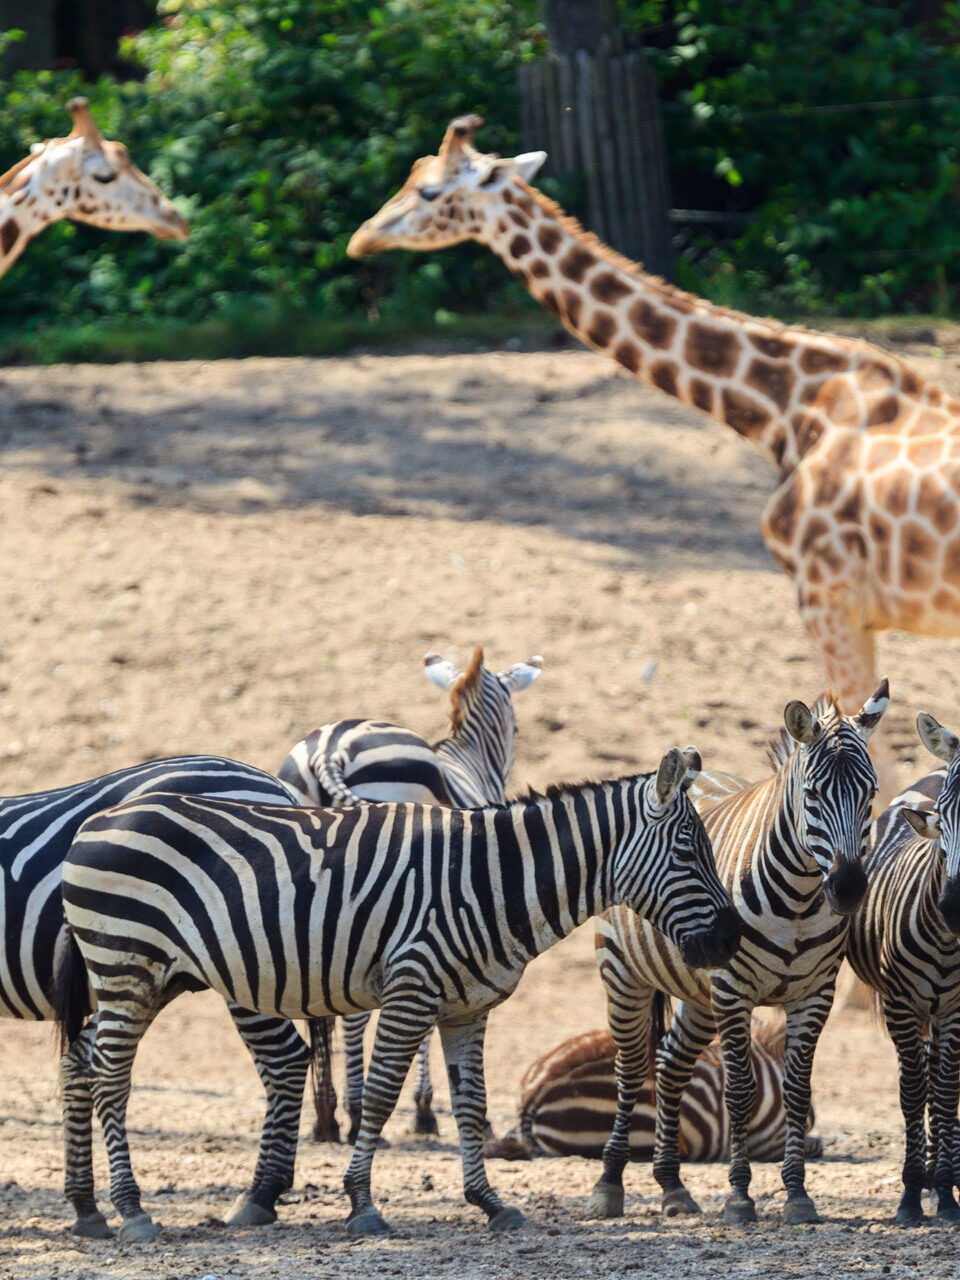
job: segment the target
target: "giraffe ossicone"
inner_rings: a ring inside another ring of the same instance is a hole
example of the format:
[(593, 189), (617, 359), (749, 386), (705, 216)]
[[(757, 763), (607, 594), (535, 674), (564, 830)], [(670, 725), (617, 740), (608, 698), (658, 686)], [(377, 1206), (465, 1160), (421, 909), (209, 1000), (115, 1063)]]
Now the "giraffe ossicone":
[(21, 254), (29, 241), (49, 224), (66, 218), (111, 230), (148, 232), (159, 239), (186, 239), (190, 225), (158, 187), (132, 162), (126, 147), (120, 142), (103, 139), (92, 116), (87, 99), (79, 96), (67, 104), (74, 125), (68, 135), (35, 144), (29, 153), (0, 177), (0, 277)]
[[(507, 160), (480, 152), (472, 143), (481, 118), (467, 115), (450, 124), (437, 155), (417, 160), (402, 188), (353, 234), (347, 252), (354, 259), (393, 248), (430, 250), (472, 239), (494, 250), (531, 293), (574, 335), (633, 375), (728, 426), (757, 447), (774, 467), (777, 481), (762, 520), (764, 541), (796, 586), (801, 616), (845, 710), (857, 708), (876, 683), (875, 633), (889, 628), (936, 636), (960, 635), (960, 404), (888, 351), (873, 344), (785, 325), (713, 305), (650, 275), (603, 244), (528, 183), (545, 157), (540, 151)], [(880, 755), (885, 793), (892, 781)]]

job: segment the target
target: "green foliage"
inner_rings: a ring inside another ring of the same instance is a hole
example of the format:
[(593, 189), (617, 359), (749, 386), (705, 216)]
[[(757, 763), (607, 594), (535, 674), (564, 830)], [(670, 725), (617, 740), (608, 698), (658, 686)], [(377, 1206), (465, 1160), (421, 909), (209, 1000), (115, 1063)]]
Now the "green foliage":
[(449, 118), (476, 109), (491, 120), (484, 141), (504, 151), (515, 145), (517, 64), (535, 54), (538, 29), (531, 10), (504, 0), (388, 0), (376, 7), (354, 0), (161, 0), (162, 23), (125, 43), (125, 52), (147, 69), (144, 83), (80, 85), (76, 77), (59, 73), (19, 74), (1, 88), (5, 125), (0, 162), (12, 163), (35, 140), (65, 133), (63, 104), (84, 87), (105, 136), (122, 137), (138, 162), (193, 220), (190, 240), (184, 245), (159, 244), (143, 236), (114, 236), (64, 223), (44, 231), (6, 278), (0, 291), (0, 324), (91, 319), (132, 315), (197, 321), (239, 308), (253, 322), (258, 313), (318, 313), (329, 318), (375, 315), (418, 321), (469, 298), (474, 305), (514, 306), (523, 296), (496, 263), (468, 250), (432, 257), (394, 255), (359, 267), (343, 257), (348, 235), (401, 183), (415, 157), (435, 151)]
[[(811, 312), (822, 308), (864, 314), (895, 308), (937, 312), (960, 305), (960, 4), (945, 4), (943, 19), (935, 29), (909, 25), (904, 5), (852, 0), (686, 0), (671, 23), (649, 34), (659, 42), (651, 52), (660, 80), (670, 159), (679, 204), (750, 211), (751, 222), (719, 246), (701, 240), (697, 267), (688, 276), (717, 296), (756, 308), (758, 296), (772, 309)], [(650, 26), (665, 17), (666, 7), (647, 0), (622, 0), (625, 18), (636, 26)]]

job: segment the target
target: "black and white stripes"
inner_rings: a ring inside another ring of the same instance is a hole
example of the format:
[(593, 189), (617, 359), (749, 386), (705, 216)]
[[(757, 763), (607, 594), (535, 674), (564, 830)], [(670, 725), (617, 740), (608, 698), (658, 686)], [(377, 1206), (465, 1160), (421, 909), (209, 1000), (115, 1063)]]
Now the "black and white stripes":
[(527, 963), (593, 914), (622, 901), (666, 934), (690, 964), (723, 964), (739, 945), (740, 925), (716, 874), (707, 836), (682, 787), (697, 761), (672, 750), (654, 774), (560, 790), (528, 802), (470, 811), (411, 805), (371, 805), (345, 810), (284, 808), (175, 797), (145, 798), (91, 818), (80, 831), (64, 869), (64, 904), (71, 937), (56, 979), (62, 1023), (71, 1039), (81, 1024), (85, 1005), (75, 977), (83, 961), (100, 1011), (91, 1067), (92, 1089), (111, 1160), (111, 1195), (129, 1239), (149, 1235), (129, 1161), (123, 1123), (136, 1044), (161, 1006), (180, 990), (212, 987), (236, 1002), (274, 1016), (311, 1016), (381, 1008), (359, 1133), (345, 1183), (352, 1202), (351, 1230), (374, 1233), (385, 1229), (370, 1195), (370, 1168), (377, 1141), (420, 1041), (434, 1023), (440, 1030), (461, 1141), (466, 1199), (482, 1208), (495, 1228), (517, 1225), (519, 1212), (504, 1208), (485, 1178), (481, 1149), (485, 1108), (482, 1049), (487, 1013), (513, 991)]

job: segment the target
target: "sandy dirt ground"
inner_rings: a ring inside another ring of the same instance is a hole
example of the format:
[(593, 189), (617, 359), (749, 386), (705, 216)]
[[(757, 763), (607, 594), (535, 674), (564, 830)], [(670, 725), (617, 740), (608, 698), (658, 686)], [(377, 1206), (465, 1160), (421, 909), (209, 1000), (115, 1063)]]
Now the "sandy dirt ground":
[[(518, 785), (649, 769), (668, 745), (696, 743), (708, 764), (762, 777), (764, 740), (790, 696), (815, 697), (820, 683), (786, 582), (762, 546), (757, 521), (772, 480), (765, 463), (730, 433), (622, 377), (585, 351), (498, 351), (199, 364), (0, 370), (0, 788), (9, 793), (63, 784), (159, 754), (212, 750), (273, 769), (304, 732), (340, 715), (379, 715), (436, 736), (444, 726), (444, 701), (419, 672), (428, 648), (464, 662), (478, 641), (496, 666), (542, 652), (544, 677), (519, 699)], [(412, 1138), (409, 1092), (387, 1132), (392, 1145), (375, 1162), (375, 1187), (396, 1235), (386, 1242), (352, 1242), (341, 1228), (347, 1205), (338, 1192), (347, 1150), (310, 1143), (306, 1116), (296, 1190), (273, 1227), (227, 1234), (218, 1222), (252, 1170), (262, 1103), (255, 1073), (216, 999), (183, 996), (155, 1024), (139, 1056), (130, 1117), (133, 1154), (149, 1210), (166, 1228), (157, 1243), (125, 1250), (67, 1235), (51, 1027), (7, 1024), (0, 1045), (0, 1274), (21, 1280), (310, 1278), (323, 1276), (510, 1277), (785, 1275), (939, 1276), (955, 1273), (955, 1236), (934, 1224), (908, 1233), (888, 1225), (897, 1200), (901, 1143), (892, 1048), (867, 1013), (834, 1015), (818, 1053), (814, 1088), (825, 1159), (810, 1165), (808, 1183), (825, 1219), (817, 1228), (784, 1228), (777, 1168), (755, 1167), (760, 1225), (734, 1230), (718, 1222), (726, 1171), (720, 1166), (692, 1167), (688, 1180), (707, 1212), (695, 1225), (660, 1222), (650, 1170), (631, 1168), (626, 1218), (601, 1225), (580, 1220), (598, 1166), (577, 1160), (491, 1165), (493, 1182), (530, 1217), (525, 1232), (494, 1240), (460, 1198), (457, 1146), (437, 1060), (440, 1141)], [(532, 965), (515, 997), (493, 1015), (487, 1044), (491, 1112), (498, 1130), (510, 1125), (519, 1075), (530, 1060), (566, 1035), (604, 1022), (588, 927)], [(895, 692), (894, 739), (904, 779), (928, 768), (911, 726), (917, 706), (960, 725), (956, 643), (888, 636), (880, 649)], [(960, 390), (956, 355), (916, 351), (918, 366)]]

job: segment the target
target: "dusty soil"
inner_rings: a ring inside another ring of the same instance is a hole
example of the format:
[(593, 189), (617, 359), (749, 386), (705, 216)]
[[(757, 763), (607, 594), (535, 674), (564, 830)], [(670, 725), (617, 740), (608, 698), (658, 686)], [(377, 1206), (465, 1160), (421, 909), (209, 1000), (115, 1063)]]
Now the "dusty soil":
[[(291, 744), (317, 724), (349, 713), (386, 716), (433, 735), (443, 728), (443, 703), (418, 672), (427, 648), (464, 661), (477, 641), (496, 665), (543, 653), (544, 677), (517, 701), (522, 733), (515, 781), (534, 783), (650, 767), (669, 744), (695, 742), (708, 764), (760, 777), (763, 741), (790, 696), (815, 696), (820, 678), (798, 622), (790, 587), (765, 552), (756, 525), (772, 480), (765, 464), (731, 434), (621, 377), (588, 352), (501, 352), (0, 371), (0, 564), (0, 785), (7, 793), (67, 783), (153, 755), (209, 749), (275, 769)], [(131, 1116), (133, 1154), (151, 1213), (167, 1227), (157, 1244), (125, 1251), (66, 1235), (51, 1028), (8, 1024), (0, 1041), (0, 1276), (182, 1280), (373, 1275), (431, 1277), (737, 1274), (935, 1276), (951, 1272), (956, 1242), (935, 1225), (905, 1233), (888, 1225), (897, 1197), (900, 1136), (892, 1048), (867, 1014), (843, 1013), (829, 1023), (816, 1066), (816, 1101), (826, 1157), (810, 1167), (808, 1183), (826, 1220), (819, 1228), (784, 1228), (777, 1169), (755, 1168), (762, 1223), (747, 1230), (719, 1225), (724, 1168), (694, 1166), (688, 1179), (708, 1212), (695, 1226), (660, 1223), (650, 1171), (634, 1167), (624, 1221), (586, 1225), (579, 1214), (598, 1167), (576, 1160), (492, 1166), (494, 1183), (530, 1216), (523, 1234), (493, 1240), (459, 1197), (458, 1152), (438, 1065), (439, 1143), (411, 1138), (409, 1094), (387, 1132), (393, 1144), (374, 1165), (381, 1202), (397, 1233), (389, 1242), (350, 1242), (342, 1231), (345, 1150), (304, 1141), (297, 1190), (275, 1227), (227, 1235), (216, 1223), (252, 1171), (261, 1106), (259, 1083), (223, 1012), (210, 997), (184, 997), (160, 1018), (140, 1053)], [(603, 1003), (587, 928), (532, 966), (516, 996), (492, 1018), (488, 1057), (492, 1115), (500, 1130), (509, 1125), (518, 1078), (530, 1059), (570, 1033), (603, 1023)], [(909, 726), (918, 705), (960, 724), (956, 645), (891, 635), (881, 649), (896, 695), (896, 737), (904, 778), (928, 766)], [(919, 352), (918, 365), (958, 389), (955, 363)]]

